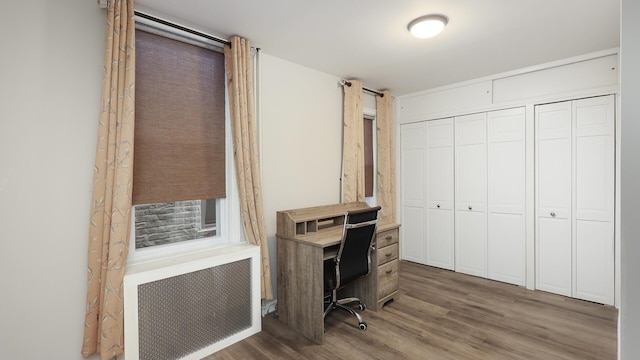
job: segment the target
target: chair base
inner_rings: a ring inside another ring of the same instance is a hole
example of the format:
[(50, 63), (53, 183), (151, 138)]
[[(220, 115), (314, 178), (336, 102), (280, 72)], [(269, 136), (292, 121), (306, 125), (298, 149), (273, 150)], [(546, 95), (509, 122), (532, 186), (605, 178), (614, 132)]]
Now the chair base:
[(337, 309), (341, 309), (350, 313), (357, 318), (358, 322), (358, 328), (363, 331), (367, 330), (367, 325), (359, 313), (358, 313), (351, 307), (346, 305), (353, 304), (357, 305), (358, 309), (362, 311), (366, 309), (366, 305), (359, 299), (354, 297), (341, 299), (336, 299), (336, 291), (334, 290), (331, 295), (328, 295), (325, 300), (325, 307), (324, 316), (325, 318), (332, 310)]

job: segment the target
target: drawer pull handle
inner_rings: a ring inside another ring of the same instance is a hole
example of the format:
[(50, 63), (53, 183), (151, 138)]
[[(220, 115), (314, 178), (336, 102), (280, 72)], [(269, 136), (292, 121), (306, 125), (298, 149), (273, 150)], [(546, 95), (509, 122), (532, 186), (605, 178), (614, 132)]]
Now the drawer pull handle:
[(436, 207), (439, 208), (440, 208), (440, 204), (437, 204)]
[(385, 254), (386, 257), (390, 257), (393, 255), (390, 253)]
[(391, 274), (392, 272), (391, 268), (390, 270), (388, 270), (387, 269), (386, 274)]
[(471, 210), (472, 210), (472, 206), (468, 206), (468, 209)]
[(388, 236), (384, 239), (388, 241), (392, 239), (392, 236)]

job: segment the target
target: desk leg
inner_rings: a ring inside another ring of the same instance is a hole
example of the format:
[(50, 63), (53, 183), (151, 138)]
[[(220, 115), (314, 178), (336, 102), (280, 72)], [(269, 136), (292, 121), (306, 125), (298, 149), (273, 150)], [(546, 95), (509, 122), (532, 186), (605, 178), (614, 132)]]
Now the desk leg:
[(278, 256), (278, 316), (280, 320), (315, 343), (322, 344), (324, 335), (323, 300), (323, 248), (306, 245), (299, 242), (278, 238), (277, 248)]

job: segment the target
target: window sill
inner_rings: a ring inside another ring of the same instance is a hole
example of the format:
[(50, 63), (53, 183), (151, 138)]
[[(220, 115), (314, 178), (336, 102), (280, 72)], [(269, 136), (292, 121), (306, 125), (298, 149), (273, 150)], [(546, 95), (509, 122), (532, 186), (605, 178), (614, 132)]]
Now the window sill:
[(184, 264), (205, 259), (216, 256), (224, 255), (228, 255), (247, 250), (248, 249), (257, 247), (258, 246), (246, 243), (242, 243), (240, 244), (234, 244), (230, 245), (226, 244), (215, 247), (210, 246), (205, 249), (201, 249), (196, 251), (191, 251), (169, 257), (164, 257), (138, 261), (132, 264), (127, 264), (126, 272), (125, 276), (158, 269), (163, 268), (178, 267)]

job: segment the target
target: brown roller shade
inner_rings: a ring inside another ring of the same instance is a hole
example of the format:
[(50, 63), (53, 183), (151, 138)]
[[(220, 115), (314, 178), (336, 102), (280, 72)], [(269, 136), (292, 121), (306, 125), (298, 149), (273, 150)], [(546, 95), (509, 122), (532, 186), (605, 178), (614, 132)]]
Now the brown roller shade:
[(146, 32), (136, 29), (136, 78), (133, 204), (140, 204), (168, 202), (183, 200), (210, 199), (225, 197), (225, 130), (224, 55), (218, 52)]

